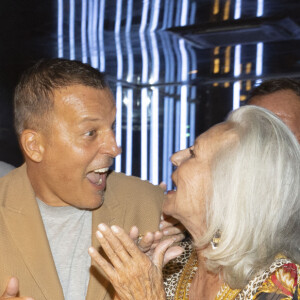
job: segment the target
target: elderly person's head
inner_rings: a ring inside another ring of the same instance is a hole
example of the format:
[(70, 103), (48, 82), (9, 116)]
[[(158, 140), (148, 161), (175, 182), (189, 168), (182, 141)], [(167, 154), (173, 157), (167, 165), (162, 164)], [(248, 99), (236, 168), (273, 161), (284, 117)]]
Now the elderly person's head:
[[(172, 156), (172, 161), (177, 168), (172, 177), (177, 189), (168, 193), (164, 206), (165, 213), (173, 215), (183, 223), (193, 236), (196, 248), (203, 249), (202, 254), (206, 257), (209, 270), (217, 271), (221, 269), (225, 280), (232, 287), (243, 287), (253, 274), (267, 266), (273, 261), (276, 254), (281, 253), (300, 262), (299, 248), (300, 210), (299, 188), (300, 178), (300, 156), (299, 145), (296, 139), (285, 124), (267, 110), (252, 106), (248, 106), (232, 112), (226, 122), (215, 126), (197, 138), (194, 145), (190, 148), (176, 153)], [(216, 234), (221, 236), (217, 247), (211, 247), (210, 243)]]

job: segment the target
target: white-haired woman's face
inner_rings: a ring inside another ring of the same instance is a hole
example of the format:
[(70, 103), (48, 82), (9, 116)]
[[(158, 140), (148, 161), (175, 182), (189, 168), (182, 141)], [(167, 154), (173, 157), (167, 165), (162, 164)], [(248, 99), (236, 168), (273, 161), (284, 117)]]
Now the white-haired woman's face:
[(172, 163), (178, 168), (172, 173), (172, 179), (176, 187), (176, 191), (169, 191), (165, 197), (163, 209), (164, 213), (171, 215), (181, 221), (194, 238), (200, 237), (206, 229), (206, 200), (209, 196), (211, 191), (211, 166), (212, 160), (215, 154), (228, 144), (228, 141), (232, 140), (233, 136), (231, 129), (230, 123), (222, 123), (213, 127), (198, 137), (192, 147), (175, 153), (171, 158)]

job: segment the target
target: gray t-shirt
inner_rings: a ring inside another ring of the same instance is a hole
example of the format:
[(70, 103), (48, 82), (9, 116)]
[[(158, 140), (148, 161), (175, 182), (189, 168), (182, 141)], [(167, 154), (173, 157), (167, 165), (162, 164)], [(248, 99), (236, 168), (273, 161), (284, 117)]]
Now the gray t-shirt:
[(86, 298), (87, 290), (89, 279), (89, 269), (91, 264), (91, 260), (87, 250), (91, 245), (92, 211), (81, 210), (71, 206), (61, 207), (55, 207), (49, 206), (40, 200), (38, 199), (38, 203), (52, 253), (56, 268), (66, 300), (82, 300)]

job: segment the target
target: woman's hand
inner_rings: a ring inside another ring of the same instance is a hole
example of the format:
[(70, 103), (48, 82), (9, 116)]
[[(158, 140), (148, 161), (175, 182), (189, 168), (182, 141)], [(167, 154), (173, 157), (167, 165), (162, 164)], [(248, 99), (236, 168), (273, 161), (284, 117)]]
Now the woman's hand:
[[(165, 295), (162, 276), (162, 267), (165, 253), (174, 241), (173, 239), (164, 240), (158, 244), (153, 254), (152, 262), (148, 256), (141, 252), (129, 236), (120, 227), (114, 226), (110, 228), (104, 224), (100, 224), (96, 235), (102, 247), (109, 259), (110, 263), (97, 252), (93, 247), (89, 248), (89, 253), (91, 256), (103, 270), (114, 287), (121, 300), (152, 300), (154, 299), (161, 300), (165, 299)], [(182, 251), (181, 247), (176, 247), (179, 255)]]

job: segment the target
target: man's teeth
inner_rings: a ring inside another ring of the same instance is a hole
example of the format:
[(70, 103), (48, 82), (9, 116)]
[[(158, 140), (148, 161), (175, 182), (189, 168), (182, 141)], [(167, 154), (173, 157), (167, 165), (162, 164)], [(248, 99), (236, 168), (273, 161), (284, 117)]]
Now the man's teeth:
[(101, 185), (102, 183), (102, 178), (100, 178), (97, 184), (97, 185)]
[(108, 168), (100, 168), (102, 169), (97, 169), (93, 171), (96, 173), (105, 173), (110, 169)]

